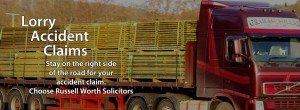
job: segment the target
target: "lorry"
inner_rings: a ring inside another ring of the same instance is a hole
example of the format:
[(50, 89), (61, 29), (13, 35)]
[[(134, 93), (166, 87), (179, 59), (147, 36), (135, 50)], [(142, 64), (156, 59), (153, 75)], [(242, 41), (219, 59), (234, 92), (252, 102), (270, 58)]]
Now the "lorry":
[[(195, 21), (166, 21), (144, 22), (105, 23), (83, 24), (71, 24), (59, 27), (55, 27), (51, 30), (41, 27), (13, 28), (1, 28), (0, 45), (0, 73), (1, 77), (0, 98), (0, 109), (19, 110), (25, 109), (34, 110), (107, 110), (111, 109), (126, 110), (296, 110), (300, 109), (299, 91), (300, 87), (300, 49), (300, 23), (296, 14), (291, 11), (276, 9), (266, 3), (226, 1), (201, 1), (199, 20)], [(59, 33), (63, 28), (72, 33), (89, 32), (89, 42), (31, 42), (30, 37), (34, 30), (45, 33)], [(59, 48), (86, 47), (87, 56), (45, 56), (44, 52), (52, 53), (54, 49), (44, 50), (45, 45), (54, 44)], [(58, 67), (46, 66), (46, 61), (59, 62), (70, 62), (79, 61), (86, 62), (101, 61), (115, 66), (98, 67), (80, 66), (74, 66)], [(109, 71), (113, 74), (101, 76), (93, 75), (50, 75), (51, 70), (82, 71), (86, 70)], [(76, 88), (85, 88), (91, 90), (109, 90), (113, 93), (73, 94), (45, 94), (49, 90), (72, 90)], [(74, 85), (76, 81), (87, 81), (92, 80), (97, 82), (92, 85)], [(59, 85), (60, 80), (72, 82), (64, 85)], [(41, 94), (32, 94), (32, 92), (39, 92), (40, 89)]]

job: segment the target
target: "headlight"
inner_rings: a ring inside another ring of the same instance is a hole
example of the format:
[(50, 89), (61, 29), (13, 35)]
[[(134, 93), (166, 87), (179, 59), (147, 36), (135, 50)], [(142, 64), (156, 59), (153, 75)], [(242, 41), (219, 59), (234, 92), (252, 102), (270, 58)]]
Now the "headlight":
[(255, 101), (256, 110), (264, 110), (264, 105), (263, 101)]

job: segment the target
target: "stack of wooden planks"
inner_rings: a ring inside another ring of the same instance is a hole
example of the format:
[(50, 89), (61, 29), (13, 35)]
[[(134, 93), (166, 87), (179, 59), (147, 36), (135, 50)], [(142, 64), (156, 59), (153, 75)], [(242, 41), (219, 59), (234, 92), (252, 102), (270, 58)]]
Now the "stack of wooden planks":
[(45, 56), (43, 52), (19, 52), (15, 54), (13, 72), (13, 76), (9, 76), (11, 77), (24, 78), (22, 77), (33, 78), (41, 79), (44, 78), (60, 78), (64, 76), (53, 75), (49, 75), (49, 72), (53, 70), (55, 70), (64, 69), (60, 66), (59, 68), (52, 66), (46, 66), (45, 63), (46, 61), (59, 62), (63, 62), (63, 57), (54, 56), (48, 57), (50, 56)]
[[(0, 43), (0, 75), (5, 78), (15, 78), (34, 77), (36, 78), (47, 77), (48, 74), (45, 74), (46, 72), (51, 70), (51, 68), (46, 68), (45, 65), (46, 57), (43, 52), (44, 48), (47, 44), (55, 44), (59, 47), (60, 46), (60, 42), (44, 42), (35, 40), (31, 41), (31, 38), (34, 31), (36, 31), (39, 33), (54, 33), (55, 30), (59, 31), (60, 27), (55, 27), (53, 28), (54, 30), (48, 30), (48, 28), (44, 27), (32, 27), (24, 28), (19, 27), (15, 28), (1, 28), (1, 32), (0, 34), (1, 38)], [(48, 57), (48, 59), (58, 59), (60, 58), (52, 57)]]
[[(101, 78), (107, 81), (115, 81), (117, 80), (121, 82), (134, 81), (157, 81), (184, 80), (185, 56), (185, 47), (187, 42), (192, 41), (196, 41), (197, 25), (197, 21), (156, 21), (154, 22), (130, 22), (108, 23), (74, 24), (70, 24), (53, 30), (49, 30), (46, 28), (2, 28), (0, 44), (0, 76), (11, 78), (35, 78), (39, 79), (48, 78), (74, 78), (78, 79), (85, 78)], [(42, 42), (30, 41), (33, 30), (50, 33), (56, 30), (66, 30), (71, 33), (81, 33), (88, 32), (88, 41), (46, 42)], [(54, 44), (60, 47), (62, 47), (67, 44), (69, 48), (87, 48), (87, 56), (45, 56), (43, 52), (44, 47), (50, 44)], [(83, 66), (79, 67), (73, 66), (62, 67), (58, 68), (54, 67), (47, 67), (45, 64), (46, 61), (59, 62), (70, 62), (77, 61), (81, 62), (94, 61), (108, 62), (111, 61), (116, 62), (117, 65), (112, 67), (98, 66), (92, 68), (87, 66)], [(65, 76), (49, 75), (50, 70), (79, 71), (87, 70), (100, 71), (113, 71), (112, 75), (98, 77), (98, 75), (90, 76), (75, 76), (69, 75)]]

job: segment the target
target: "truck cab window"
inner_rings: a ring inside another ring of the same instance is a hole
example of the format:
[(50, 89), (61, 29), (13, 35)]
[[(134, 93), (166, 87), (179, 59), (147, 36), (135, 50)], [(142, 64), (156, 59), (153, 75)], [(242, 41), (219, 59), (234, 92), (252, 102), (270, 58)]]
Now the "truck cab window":
[(233, 55), (233, 41), (232, 40), (228, 40), (227, 43), (227, 57), (228, 59), (232, 59)]
[(300, 42), (300, 38), (296, 35), (290, 36), (292, 35), (264, 35), (264, 37), (250, 37), (250, 45), (252, 49), (253, 54), (252, 56), (254, 60), (255, 61), (265, 65), (270, 63), (271, 62), (280, 66), (288, 66), (298, 64), (300, 56), (300, 48), (299, 50)]
[(242, 54), (246, 56), (247, 56), (247, 41), (244, 39), (242, 39), (241, 42)]

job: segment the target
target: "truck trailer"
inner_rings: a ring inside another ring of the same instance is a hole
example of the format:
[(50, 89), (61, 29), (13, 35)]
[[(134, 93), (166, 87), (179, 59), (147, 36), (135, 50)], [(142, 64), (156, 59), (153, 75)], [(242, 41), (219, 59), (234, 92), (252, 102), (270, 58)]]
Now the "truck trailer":
[[(227, 1), (202, 1), (198, 20), (140, 22), (95, 23), (79, 24), (71, 24), (60, 26), (56, 26), (51, 29), (47, 27), (26, 27), (14, 28), (2, 27), (0, 34), (0, 84), (0, 104), (1, 110), (110, 110), (235, 110), (296, 110), (300, 109), (299, 93), (300, 89), (300, 21), (294, 11), (283, 10), (271, 7), (268, 3)], [(88, 33), (88, 41), (55, 41), (47, 40), (42, 42), (32, 41), (31, 36), (36, 32), (50, 35), (67, 34)], [(74, 52), (78, 46), (84, 53)], [(73, 62), (73, 66), (68, 65), (67, 62)], [(92, 74), (95, 70), (99, 74)], [(79, 92), (84, 90), (86, 93)]]

